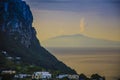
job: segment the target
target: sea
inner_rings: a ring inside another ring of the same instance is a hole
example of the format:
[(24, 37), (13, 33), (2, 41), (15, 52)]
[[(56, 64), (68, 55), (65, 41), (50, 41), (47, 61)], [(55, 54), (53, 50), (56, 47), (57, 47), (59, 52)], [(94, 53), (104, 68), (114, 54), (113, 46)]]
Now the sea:
[(93, 74), (97, 74), (96, 73), (100, 75), (105, 77), (106, 79), (107, 80), (119, 80), (120, 78), (120, 48), (47, 48), (48, 52), (49, 51), (61, 61), (65, 63), (65, 64), (69, 66), (73, 69), (79, 74), (83, 73), (84, 74), (88, 77), (89, 77)]

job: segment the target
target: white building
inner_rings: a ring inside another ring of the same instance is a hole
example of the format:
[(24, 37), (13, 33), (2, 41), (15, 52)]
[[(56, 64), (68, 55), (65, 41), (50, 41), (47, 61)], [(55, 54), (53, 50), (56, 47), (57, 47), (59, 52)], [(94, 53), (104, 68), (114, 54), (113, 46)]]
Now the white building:
[(13, 77), (16, 78), (22, 78), (20, 79), (24, 78), (29, 77), (32, 75), (26, 74), (17, 74)]
[(14, 58), (9, 56), (10, 57), (5, 57), (9, 60), (14, 60)]
[(67, 75), (69, 74), (62, 74), (60, 75), (59, 75), (55, 78), (61, 79), (69, 76)]
[(15, 74), (17, 72), (14, 70), (5, 70), (0, 73), (2, 74)]
[(47, 79), (45, 78), (49, 79), (53, 76), (48, 72), (34, 72), (33, 76), (32, 74), (32, 79)]
[(79, 79), (79, 75), (73, 74), (74, 75), (66, 74), (61, 74), (63, 75), (59, 75), (55, 78), (61, 79), (66, 77), (70, 79), (73, 79), (78, 80)]
[(6, 55), (8, 53), (6, 51), (2, 51), (2, 53)]
[(73, 79), (78, 80), (79, 79), (79, 75), (73, 74), (75, 75), (68, 75), (69, 80), (70, 79)]

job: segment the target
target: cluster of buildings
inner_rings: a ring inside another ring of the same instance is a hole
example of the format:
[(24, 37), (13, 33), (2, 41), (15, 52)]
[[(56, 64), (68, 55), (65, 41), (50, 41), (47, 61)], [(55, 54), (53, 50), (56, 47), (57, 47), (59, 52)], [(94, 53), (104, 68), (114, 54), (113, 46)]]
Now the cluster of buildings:
[[(60, 74), (54, 78), (53, 78), (51, 73), (49, 72), (42, 71), (40, 72), (35, 72), (31, 75), (32, 74), (19, 74), (15, 72), (17, 71), (13, 70), (5, 70), (1, 71), (1, 73), (2, 75), (7, 74), (11, 75), (14, 74), (14, 77), (13, 78), (17, 80), (17, 79), (21, 79), (21, 80), (25, 78), (31, 78), (33, 80), (45, 80), (43, 79), (47, 80), (51, 79), (49, 80), (55, 79), (60, 80), (64, 80), (64, 78), (67, 78), (67, 80), (105, 80), (105, 78), (100, 76), (101, 75), (95, 74), (94, 74), (90, 77), (92, 78), (88, 78), (84, 75), (80, 75), (74, 74), (73, 75), (69, 74)], [(0, 75), (0, 80), (2, 80), (2, 78)]]
[[(83, 74), (79, 75), (75, 74), (70, 75), (72, 74), (59, 74), (58, 77), (57, 75), (55, 79), (60, 80), (64, 80), (64, 78), (68, 78), (67, 79), (68, 80), (105, 80), (105, 78), (100, 76), (101, 75), (95, 74), (94, 74), (90, 77), (92, 78), (88, 78)], [(34, 74), (32, 76), (32, 80), (37, 80), (46, 79), (50, 80), (48, 79), (52, 79), (52, 74), (51, 74), (48, 72), (34, 72)], [(66, 79), (65, 79), (65, 80), (66, 80)]]
[(32, 76), (32, 78), (33, 80), (36, 79), (36, 80), (43, 79), (48, 79), (52, 78), (52, 74), (51, 74), (48, 72), (34, 72)]

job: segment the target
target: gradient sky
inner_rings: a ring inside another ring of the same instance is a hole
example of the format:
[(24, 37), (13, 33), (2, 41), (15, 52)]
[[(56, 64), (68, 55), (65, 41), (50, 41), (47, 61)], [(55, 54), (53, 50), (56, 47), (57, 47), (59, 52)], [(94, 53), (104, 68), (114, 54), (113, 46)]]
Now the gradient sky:
[(62, 35), (81, 34), (83, 34), (92, 37), (109, 40), (120, 41), (120, 0), (23, 0), (26, 1), (28, 5), (29, 4), (31, 9), (33, 13), (34, 21), (33, 25), (36, 29), (37, 31), (37, 35), (41, 42), (42, 41), (46, 40), (49, 38)]

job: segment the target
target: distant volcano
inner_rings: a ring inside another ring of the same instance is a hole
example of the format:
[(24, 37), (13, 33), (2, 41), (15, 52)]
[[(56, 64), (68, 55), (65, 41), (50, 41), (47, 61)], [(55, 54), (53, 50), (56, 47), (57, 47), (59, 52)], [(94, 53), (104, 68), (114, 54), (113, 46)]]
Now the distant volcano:
[(107, 47), (110, 48), (108, 47), (113, 48), (120, 48), (120, 42), (118, 41), (114, 41), (99, 39), (93, 38), (80, 34), (76, 34), (74, 35), (65, 35), (52, 38), (49, 39), (42, 42), (42, 44), (46, 47), (73, 47), (88, 48), (103, 48)]

